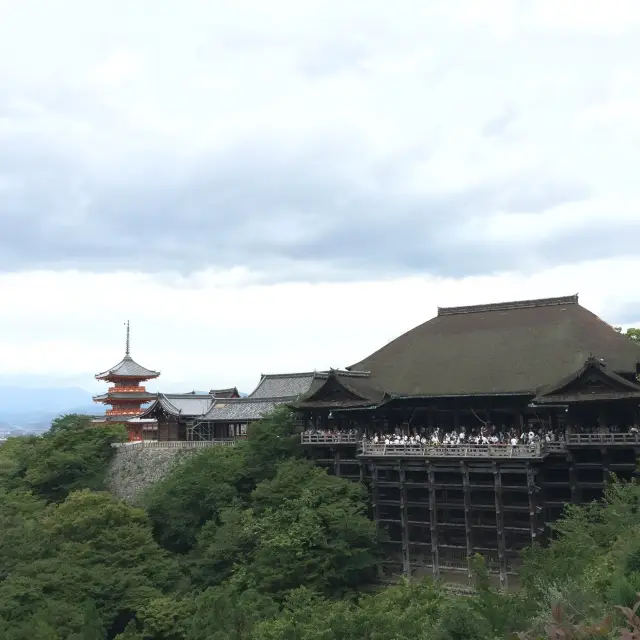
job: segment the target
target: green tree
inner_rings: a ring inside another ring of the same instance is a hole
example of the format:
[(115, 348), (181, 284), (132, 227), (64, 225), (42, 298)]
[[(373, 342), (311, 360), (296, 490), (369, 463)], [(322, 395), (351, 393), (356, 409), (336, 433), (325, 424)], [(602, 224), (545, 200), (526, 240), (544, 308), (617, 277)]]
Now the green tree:
[(132, 620), (127, 625), (124, 631), (115, 636), (114, 640), (146, 640), (142, 633), (138, 631), (137, 627), (136, 622)]
[(35, 436), (24, 436), (22, 437), (10, 437), (0, 448), (0, 488), (9, 490), (18, 489), (26, 490), (30, 488), (25, 481), (25, 476), (35, 449), (41, 439)]
[(121, 618), (129, 618), (151, 601), (172, 590), (179, 578), (176, 564), (153, 540), (149, 520), (144, 512), (124, 504), (106, 493), (97, 493), (85, 490), (71, 494), (63, 503), (50, 505), (42, 516), (40, 533), (47, 546), (46, 554), (36, 554), (32, 560), (14, 566), (0, 585), (0, 618), (10, 621), (15, 628), (37, 616), (57, 630), (66, 638), (74, 633), (81, 633), (88, 623), (84, 603), (90, 602), (99, 614), (100, 623), (108, 630)]
[(246, 447), (247, 451), (246, 463), (247, 467), (247, 475), (254, 481), (254, 486), (263, 480), (272, 478), (275, 474), (279, 464), (292, 458), (301, 457), (302, 453), (299, 430), (293, 412), (286, 408), (279, 408), (258, 422), (250, 424), (248, 428)]
[(196, 551), (195, 579), (205, 586), (209, 580), (232, 574), (236, 584), (278, 597), (304, 584), (323, 593), (336, 594), (376, 581), (379, 555), (376, 525), (365, 516), (366, 504), (362, 486), (331, 476), (308, 461), (290, 460), (280, 465), (274, 479), (264, 481), (253, 491), (251, 503), (254, 508), (241, 512), (234, 510), (226, 511), (219, 526), (209, 525), (202, 530)]
[(564, 516), (553, 525), (554, 539), (547, 548), (534, 547), (525, 552), (521, 576), (525, 596), (536, 605), (537, 612), (531, 618), (532, 629), (540, 631), (549, 623), (552, 609), (559, 606), (580, 622), (591, 623), (602, 619), (610, 610), (613, 605), (628, 604), (634, 601), (636, 586), (640, 587), (640, 560), (640, 492), (640, 486), (635, 482), (626, 483), (614, 482), (607, 487), (604, 500), (580, 506), (567, 505)]
[(207, 589), (196, 598), (196, 609), (189, 622), (186, 640), (241, 640), (251, 637), (255, 626), (265, 620), (276, 617), (279, 612), (278, 605), (270, 597), (252, 589), (238, 591), (233, 585), (227, 584), (222, 586)]
[(87, 601), (83, 608), (83, 623), (81, 631), (70, 636), (68, 640), (105, 640), (106, 636), (106, 631), (95, 606), (92, 601)]
[(287, 593), (281, 614), (275, 618), (267, 619), (256, 625), (252, 636), (253, 640), (386, 640), (391, 638), (399, 640), (430, 640), (441, 618), (441, 612), (448, 600), (440, 588), (429, 579), (419, 581), (407, 581), (382, 589), (378, 594), (361, 597), (359, 601), (351, 599), (332, 600), (319, 595), (305, 586)]
[(70, 415), (55, 421), (53, 430), (32, 442), (33, 446), (26, 458), (27, 469), (23, 476), (26, 485), (48, 500), (62, 502), (71, 491), (86, 488), (100, 490), (104, 489), (104, 482), (109, 463), (115, 452), (111, 444), (126, 439), (126, 432), (122, 426), (99, 427), (89, 428), (85, 416)]
[(233, 504), (243, 504), (243, 497), (241, 491), (246, 481), (245, 452), (243, 448), (219, 447), (211, 447), (191, 456), (171, 471), (166, 478), (151, 488), (145, 497), (144, 504), (152, 521), (156, 538), (162, 546), (169, 550), (180, 553), (188, 552), (195, 543), (198, 532), (207, 521), (217, 519), (222, 510)]
[(183, 640), (188, 620), (191, 616), (193, 608), (190, 602), (172, 596), (161, 596), (153, 599), (144, 604), (137, 612), (137, 617), (142, 625), (144, 637), (156, 640)]

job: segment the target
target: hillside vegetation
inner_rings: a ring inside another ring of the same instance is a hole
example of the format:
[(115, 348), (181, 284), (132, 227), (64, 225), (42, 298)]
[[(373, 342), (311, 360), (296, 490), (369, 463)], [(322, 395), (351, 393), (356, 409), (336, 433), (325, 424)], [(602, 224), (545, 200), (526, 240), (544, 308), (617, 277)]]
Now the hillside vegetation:
[(569, 507), (550, 547), (526, 552), (520, 592), (501, 593), (491, 589), (480, 558), (476, 559), (476, 593), (469, 597), (453, 595), (428, 579), (389, 586), (378, 584), (381, 536), (367, 516), (365, 492), (359, 485), (330, 476), (302, 458), (291, 415), (281, 411), (249, 429), (249, 439), (235, 448), (208, 448), (184, 461), (145, 495), (142, 508), (130, 506), (105, 491), (105, 473), (114, 450), (110, 443), (125, 438), (122, 428), (92, 429), (82, 415), (59, 418), (43, 437), (11, 438), (0, 450), (0, 639), (11, 640), (490, 640), (498, 638), (615, 638), (640, 639), (632, 607), (640, 590), (640, 486), (612, 484), (604, 502), (580, 508)]

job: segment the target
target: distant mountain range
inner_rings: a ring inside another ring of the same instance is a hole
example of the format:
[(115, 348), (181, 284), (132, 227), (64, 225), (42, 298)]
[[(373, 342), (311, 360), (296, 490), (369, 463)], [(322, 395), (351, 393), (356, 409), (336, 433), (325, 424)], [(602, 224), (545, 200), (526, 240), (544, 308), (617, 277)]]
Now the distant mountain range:
[(78, 388), (34, 388), (15, 386), (0, 386), (0, 432), (16, 430), (34, 432), (40, 432), (47, 429), (54, 418), (64, 413), (74, 413), (97, 414), (101, 413), (101, 408), (92, 401), (92, 395), (85, 390)]
[[(63, 414), (74, 413), (97, 415), (104, 413), (104, 407), (93, 402), (91, 393), (83, 389), (75, 387), (49, 388), (35, 388), (0, 385), (0, 438), (5, 434), (15, 432), (41, 432), (48, 429), (53, 419)], [(197, 393), (207, 393), (207, 391), (197, 391)]]

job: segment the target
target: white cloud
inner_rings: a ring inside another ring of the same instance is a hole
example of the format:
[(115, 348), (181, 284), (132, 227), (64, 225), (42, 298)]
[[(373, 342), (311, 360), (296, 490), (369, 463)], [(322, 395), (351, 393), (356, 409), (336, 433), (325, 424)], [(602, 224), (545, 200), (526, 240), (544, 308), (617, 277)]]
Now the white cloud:
[[(510, 0), (415, 0), (354, 2), (271, 0), (184, 0), (180, 3), (25, 0), (0, 4), (0, 269), (21, 271), (0, 275), (0, 375), (43, 376), (92, 384), (90, 375), (114, 363), (122, 352), (122, 322), (132, 319), (134, 355), (146, 366), (164, 370), (158, 386), (174, 390), (233, 384), (250, 391), (260, 372), (344, 366), (433, 314), (436, 306), (580, 292), (582, 302), (613, 322), (640, 323), (640, 300), (629, 298), (629, 279), (638, 271), (640, 127), (640, 6), (636, 1)], [(256, 275), (299, 283), (256, 285)], [(192, 274), (186, 279), (163, 272), (173, 269)], [(131, 273), (141, 267), (157, 275)]]
[(34, 376), (54, 382), (71, 380), (88, 389), (100, 388), (91, 376), (115, 364), (124, 352), (124, 321), (132, 320), (132, 356), (145, 366), (163, 371), (154, 388), (175, 391), (235, 385), (248, 392), (256, 385), (260, 374), (347, 366), (363, 358), (393, 338), (435, 315), (437, 307), (580, 293), (580, 302), (612, 324), (640, 324), (640, 295), (630, 297), (627, 274), (640, 272), (640, 258), (626, 261), (595, 262), (540, 272), (528, 278), (517, 274), (459, 279), (413, 278), (384, 281), (257, 286), (239, 283), (238, 274), (201, 273), (195, 286), (179, 286), (175, 280), (164, 283), (148, 276), (130, 273), (95, 275), (74, 272), (9, 274), (0, 277), (0, 360), (3, 376)]

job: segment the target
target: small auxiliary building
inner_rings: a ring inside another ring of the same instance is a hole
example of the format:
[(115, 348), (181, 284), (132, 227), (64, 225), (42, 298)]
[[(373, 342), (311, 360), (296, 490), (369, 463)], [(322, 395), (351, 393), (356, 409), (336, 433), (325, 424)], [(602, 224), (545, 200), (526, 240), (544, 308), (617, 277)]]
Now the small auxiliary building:
[(133, 360), (130, 354), (130, 327), (127, 321), (126, 330), (125, 356), (118, 364), (103, 372), (95, 375), (95, 379), (112, 383), (106, 393), (94, 397), (93, 401), (108, 405), (112, 408), (106, 410), (104, 418), (93, 421), (97, 423), (121, 423), (127, 426), (130, 440), (142, 440), (144, 428), (155, 430), (155, 420), (145, 420), (141, 418), (144, 411), (143, 406), (156, 398), (156, 394), (148, 392), (142, 383), (159, 377), (160, 372), (147, 369)]
[(158, 393), (156, 399), (141, 416), (141, 419), (151, 419), (157, 422), (157, 440), (162, 441), (187, 440), (195, 422), (201, 420), (215, 402), (221, 399), (233, 399), (241, 397), (236, 387), (225, 389), (211, 390), (206, 394), (198, 394), (194, 391), (189, 393), (178, 394)]

